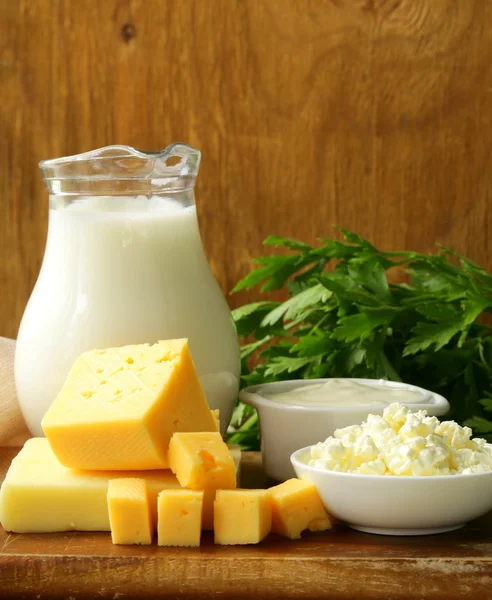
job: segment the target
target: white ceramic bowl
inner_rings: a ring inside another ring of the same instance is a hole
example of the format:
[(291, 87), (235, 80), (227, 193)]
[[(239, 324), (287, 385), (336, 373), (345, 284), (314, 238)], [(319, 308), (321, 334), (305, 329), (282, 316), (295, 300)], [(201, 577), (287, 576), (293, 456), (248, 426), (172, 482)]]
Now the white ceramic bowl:
[(328, 512), (352, 528), (365, 532), (390, 535), (422, 535), (440, 533), (460, 528), (467, 522), (483, 515), (492, 509), (492, 472), (478, 474), (437, 476), (385, 476), (344, 473), (324, 470), (307, 465), (311, 446), (292, 453), (291, 460), (298, 478), (314, 483)]
[[(307, 407), (282, 404), (265, 398), (263, 394), (272, 394), (289, 391), (297, 387), (326, 382), (328, 379), (315, 379), (309, 380), (301, 379), (256, 385), (245, 388), (240, 392), (239, 397), (243, 402), (256, 408), (259, 414), (262, 445), (263, 468), (268, 476), (280, 482), (295, 476), (290, 460), (291, 453), (299, 448), (322, 441), (333, 434), (336, 429), (360, 423), (371, 413), (382, 415), (385, 407), (381, 405), (312, 407)], [(449, 412), (449, 404), (444, 397), (415, 386), (396, 382), (365, 379), (352, 379), (352, 381), (363, 383), (376, 382), (387, 388), (420, 390), (428, 402), (407, 404), (413, 410), (425, 409), (432, 416), (441, 416)]]

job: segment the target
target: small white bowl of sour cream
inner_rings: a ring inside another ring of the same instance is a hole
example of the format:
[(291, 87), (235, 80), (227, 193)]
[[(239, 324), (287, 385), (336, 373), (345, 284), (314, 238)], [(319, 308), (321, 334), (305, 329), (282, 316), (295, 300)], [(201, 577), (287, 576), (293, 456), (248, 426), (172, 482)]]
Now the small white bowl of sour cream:
[(485, 514), (492, 509), (492, 471), (483, 473), (423, 476), (367, 475), (326, 470), (308, 465), (311, 446), (292, 453), (291, 460), (298, 478), (314, 483), (327, 510), (334, 516), (352, 528), (365, 532), (389, 535), (423, 535), (447, 532), (461, 527), (468, 522)]
[(262, 450), (263, 467), (267, 476), (278, 481), (283, 481), (294, 476), (294, 470), (290, 461), (291, 454), (299, 448), (314, 444), (331, 436), (336, 429), (360, 423), (370, 414), (382, 415), (385, 408), (393, 402), (399, 402), (415, 411), (425, 409), (430, 416), (444, 416), (450, 409), (449, 403), (444, 397), (419, 387), (402, 383), (382, 380), (336, 378), (332, 379), (293, 380), (263, 384), (248, 387), (241, 390), (239, 397), (243, 402), (256, 408), (259, 414)]

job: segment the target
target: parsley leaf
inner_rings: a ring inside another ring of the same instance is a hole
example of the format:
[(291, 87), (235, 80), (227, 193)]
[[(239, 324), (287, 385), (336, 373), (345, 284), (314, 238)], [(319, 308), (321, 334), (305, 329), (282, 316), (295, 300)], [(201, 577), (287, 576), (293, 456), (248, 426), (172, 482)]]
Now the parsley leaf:
[[(320, 238), (318, 247), (280, 236), (270, 236), (265, 243), (280, 253), (256, 259), (257, 267), (235, 286), (234, 291), (259, 287), (261, 292), (282, 288), (289, 297), (284, 302), (260, 301), (235, 309), (232, 314), (239, 334), (243, 340), (241, 386), (295, 378), (346, 377), (383, 378), (412, 383), (444, 395), (452, 405), (449, 417), (473, 427), (476, 433), (492, 441), (492, 327), (483, 322), (482, 315), (492, 312), (492, 276), (482, 267), (440, 245), (435, 255), (401, 251), (382, 252), (357, 234), (341, 228), (343, 240)], [(258, 419), (255, 410), (238, 403), (229, 428), (229, 439), (248, 449), (259, 449)], [(411, 280), (397, 283), (388, 282), (387, 271), (397, 266)]]

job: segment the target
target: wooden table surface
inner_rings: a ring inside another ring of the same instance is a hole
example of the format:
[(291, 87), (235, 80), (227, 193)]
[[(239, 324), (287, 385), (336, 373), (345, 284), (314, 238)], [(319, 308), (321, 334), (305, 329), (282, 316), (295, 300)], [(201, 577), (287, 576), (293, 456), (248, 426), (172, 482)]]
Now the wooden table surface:
[[(492, 512), (483, 518), (458, 531), (440, 535), (419, 537), (389, 537), (359, 533), (338, 525), (332, 532), (307, 534), (301, 541), (290, 541), (271, 535), (261, 545), (241, 547), (214, 546), (211, 532), (203, 535), (201, 548), (174, 548), (123, 546), (112, 545), (109, 533), (9, 534), (0, 528), (0, 597), (38, 599), (52, 597), (75, 600), (81, 598), (185, 598), (236, 600), (280, 598), (333, 599), (443, 599), (467, 598), (478, 600), (492, 599)], [(259, 455), (246, 452), (243, 458), (243, 487), (258, 487), (266, 484)], [(18, 449), (0, 449), (0, 481)]]

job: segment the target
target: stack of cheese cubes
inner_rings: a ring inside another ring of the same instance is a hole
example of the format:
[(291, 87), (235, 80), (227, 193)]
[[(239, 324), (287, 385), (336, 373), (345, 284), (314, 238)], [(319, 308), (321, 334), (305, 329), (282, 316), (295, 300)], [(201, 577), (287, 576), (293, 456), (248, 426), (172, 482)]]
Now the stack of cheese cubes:
[(330, 522), (313, 485), (299, 480), (291, 480), (269, 490), (236, 490), (240, 450), (225, 445), (218, 430), (218, 415), (210, 410), (193, 363), (187, 341), (183, 339), (86, 352), (76, 361), (60, 393), (44, 417), (42, 424), (46, 437), (30, 439), (12, 463), (0, 492), (0, 519), (6, 530), (24, 533), (74, 530), (97, 531), (111, 530), (113, 542), (120, 544), (150, 544), (157, 528), (158, 545), (199, 546), (202, 529), (214, 529), (216, 542), (222, 544), (257, 543), (272, 530), (288, 537), (299, 537), (303, 529), (320, 530), (330, 528)]

